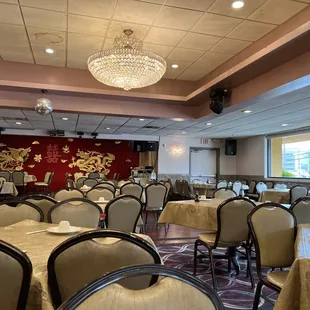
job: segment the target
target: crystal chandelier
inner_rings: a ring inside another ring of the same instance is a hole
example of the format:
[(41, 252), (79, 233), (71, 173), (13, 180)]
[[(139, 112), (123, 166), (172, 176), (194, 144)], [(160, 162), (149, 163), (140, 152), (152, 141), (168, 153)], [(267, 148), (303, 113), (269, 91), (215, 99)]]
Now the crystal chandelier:
[(126, 29), (121, 36), (115, 38), (113, 48), (95, 53), (88, 58), (88, 68), (92, 75), (99, 81), (104, 84), (129, 90), (133, 88), (142, 88), (154, 84), (160, 80), (166, 71), (166, 63), (164, 59), (158, 55), (142, 49), (144, 44), (134, 35), (132, 30)]

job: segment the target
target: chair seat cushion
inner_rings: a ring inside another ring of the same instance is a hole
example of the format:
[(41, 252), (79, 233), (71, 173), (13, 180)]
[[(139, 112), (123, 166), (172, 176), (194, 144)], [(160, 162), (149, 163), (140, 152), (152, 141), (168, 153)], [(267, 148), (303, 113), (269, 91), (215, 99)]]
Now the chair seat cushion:
[(285, 282), (288, 275), (289, 271), (275, 271), (273, 272), (269, 272), (267, 275), (267, 280), (271, 283), (281, 288), (283, 287), (284, 283)]
[[(216, 233), (204, 233), (199, 235), (199, 240), (200, 240), (206, 243), (212, 247), (214, 246), (215, 241), (216, 237)], [(241, 243), (234, 243), (218, 242), (217, 247), (221, 247), (225, 248), (230, 247), (236, 247), (241, 245)]]
[(43, 182), (37, 182), (33, 184), (36, 186), (48, 186), (48, 184)]

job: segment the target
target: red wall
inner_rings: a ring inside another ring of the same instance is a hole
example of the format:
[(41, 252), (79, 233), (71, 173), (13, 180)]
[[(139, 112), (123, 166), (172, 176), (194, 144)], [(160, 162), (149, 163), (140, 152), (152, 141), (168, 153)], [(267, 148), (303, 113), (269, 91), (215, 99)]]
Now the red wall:
[[(69, 165), (72, 161), (72, 157), (79, 158), (76, 154), (79, 148), (82, 151), (94, 151), (99, 152), (105, 156), (109, 153), (115, 155), (115, 160), (111, 163), (111, 167), (105, 167), (110, 170), (107, 178), (112, 178), (115, 172), (120, 174), (120, 179), (124, 178), (128, 178), (131, 168), (139, 165), (139, 153), (131, 151), (130, 141), (101, 140), (60, 137), (44, 137), (32, 136), (10, 135), (0, 135), (0, 152), (7, 151), (9, 147), (17, 149), (31, 147), (30, 156), (23, 165), (23, 169), (29, 173), (35, 175), (38, 181), (43, 181), (45, 173), (52, 170), (55, 174), (52, 183), (51, 190), (53, 191), (65, 186), (65, 174), (69, 173), (73, 174), (81, 170), (77, 167), (70, 168)], [(49, 146), (58, 152), (56, 158), (49, 160), (48, 156)], [(43, 160), (39, 163), (34, 160), (35, 155), (41, 155)], [(69, 148), (69, 153), (64, 153), (62, 149), (66, 144)], [(40, 142), (34, 144), (35, 141)], [(85, 171), (80, 171), (85, 174)]]

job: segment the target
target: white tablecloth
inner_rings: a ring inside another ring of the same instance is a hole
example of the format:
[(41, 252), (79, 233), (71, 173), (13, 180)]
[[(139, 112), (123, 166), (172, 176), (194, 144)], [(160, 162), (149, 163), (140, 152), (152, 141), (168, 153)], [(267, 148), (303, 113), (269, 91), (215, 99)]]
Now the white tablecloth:
[(9, 195), (16, 196), (18, 195), (18, 191), (17, 191), (16, 187), (13, 182), (4, 182), (2, 187), (1, 192), (0, 194), (3, 195)]

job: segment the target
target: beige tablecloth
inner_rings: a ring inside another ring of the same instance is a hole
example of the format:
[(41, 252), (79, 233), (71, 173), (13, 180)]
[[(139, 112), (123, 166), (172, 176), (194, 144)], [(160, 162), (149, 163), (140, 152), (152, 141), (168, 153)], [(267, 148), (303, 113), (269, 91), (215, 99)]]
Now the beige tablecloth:
[(2, 187), (1, 192), (0, 194), (3, 195), (9, 195), (16, 196), (18, 195), (18, 191), (16, 187), (13, 182), (4, 182)]
[(174, 224), (189, 227), (211, 231), (217, 231), (217, 209), (220, 204), (225, 200), (221, 199), (209, 199), (211, 200), (201, 201), (196, 203), (194, 200), (178, 201), (173, 201), (168, 203), (159, 217), (158, 224)]
[(290, 202), (290, 198), (289, 189), (276, 190), (272, 189), (268, 189), (268, 190), (263, 191), (261, 195), (260, 196), (259, 201), (264, 202), (269, 201), (282, 204), (289, 204)]
[[(26, 235), (26, 232), (28, 232), (45, 229), (52, 226), (57, 226), (53, 224), (41, 223), (29, 220), (27, 220), (5, 227), (0, 227), (0, 239), (10, 243), (22, 250), (26, 252), (32, 263), (33, 269), (32, 281), (27, 306), (27, 310), (51, 310), (53, 309), (48, 289), (47, 276), (47, 262), (50, 254), (55, 247), (72, 236), (73, 235), (56, 235), (45, 232), (31, 235)], [(145, 235), (136, 234), (146, 240), (155, 248), (156, 248), (151, 238)], [(83, 228), (82, 232), (92, 230), (88, 228)]]
[(279, 296), (274, 309), (277, 310), (310, 310), (310, 224), (299, 225), (297, 236), (295, 244), (295, 255), (296, 259), (291, 268), (286, 281)]

